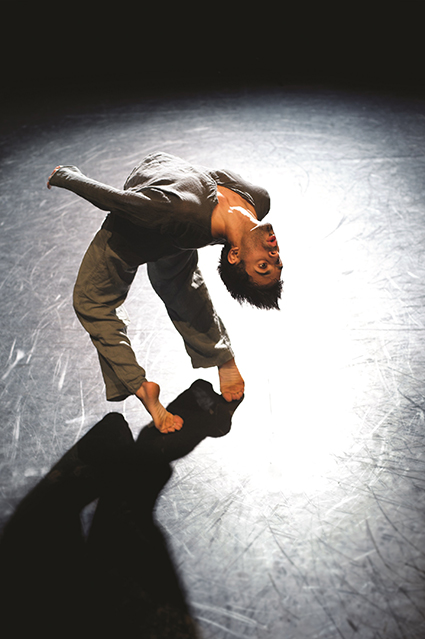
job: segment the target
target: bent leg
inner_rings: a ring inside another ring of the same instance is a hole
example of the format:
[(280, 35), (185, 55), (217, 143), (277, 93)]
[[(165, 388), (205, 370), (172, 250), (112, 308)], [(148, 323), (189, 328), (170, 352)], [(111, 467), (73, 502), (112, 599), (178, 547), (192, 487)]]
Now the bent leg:
[(153, 263), (148, 263), (148, 275), (153, 287), (164, 303), (170, 318), (183, 339), (194, 368), (215, 366), (219, 367), (220, 389), (226, 401), (238, 400), (242, 397), (244, 390), (244, 382), (236, 365), (233, 352), (227, 332), (213, 305), (201, 273), (197, 265), (198, 261), (197, 251), (184, 251), (176, 256), (165, 258)]
[(111, 401), (119, 401), (136, 392), (146, 379), (144, 369), (138, 364), (127, 335), (126, 322), (119, 308), (125, 300), (138, 267), (127, 263), (110, 249), (107, 241), (111, 235), (109, 231), (101, 229), (97, 234), (88, 249), (82, 262), (74, 289), (74, 308), (78, 318), (89, 334), (98, 352), (102, 372), (106, 388), (107, 399)]
[(197, 265), (198, 261), (197, 251), (183, 251), (177, 255), (148, 263), (148, 275), (153, 288), (165, 304), (168, 314), (174, 325), (182, 337), (187, 351), (191, 359), (194, 368), (220, 366), (234, 357), (228, 334), (222, 322), (214, 308), (202, 275)]
[(121, 308), (137, 270), (137, 264), (130, 264), (131, 259), (124, 259), (125, 251), (120, 255), (112, 249), (108, 242), (112, 232), (102, 228), (92, 242), (82, 262), (74, 291), (74, 308), (80, 321), (89, 334), (98, 352), (102, 372), (106, 388), (107, 399), (111, 401), (120, 401), (133, 394), (139, 398), (152, 417), (155, 425), (161, 432), (166, 433), (181, 429), (183, 422), (181, 418), (166, 411), (159, 400), (159, 386), (154, 382), (146, 380), (145, 371), (138, 364), (127, 335), (126, 326), (128, 322)]

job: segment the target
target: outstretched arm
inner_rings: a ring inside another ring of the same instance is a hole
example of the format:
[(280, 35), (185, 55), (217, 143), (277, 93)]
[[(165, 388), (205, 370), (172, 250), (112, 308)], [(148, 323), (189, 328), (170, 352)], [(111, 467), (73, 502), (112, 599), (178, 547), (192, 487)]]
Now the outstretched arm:
[[(155, 229), (160, 232), (169, 219), (168, 210), (169, 200), (163, 192), (156, 190), (153, 198), (150, 194), (146, 194), (132, 190), (123, 190), (114, 188), (87, 177), (76, 166), (57, 166), (49, 177), (47, 184), (48, 189), (54, 186), (66, 189), (85, 199), (98, 208), (105, 211), (111, 211), (128, 219), (134, 223), (148, 228)], [(152, 214), (154, 208), (155, 214)]]

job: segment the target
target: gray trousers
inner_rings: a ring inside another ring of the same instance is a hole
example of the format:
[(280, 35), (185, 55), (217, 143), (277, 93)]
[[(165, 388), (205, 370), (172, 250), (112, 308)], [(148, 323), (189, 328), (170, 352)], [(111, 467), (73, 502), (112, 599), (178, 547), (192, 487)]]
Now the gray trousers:
[[(97, 350), (106, 389), (106, 398), (111, 401), (119, 401), (135, 393), (146, 379), (145, 371), (138, 363), (127, 334), (127, 326), (120, 309), (126, 298), (139, 266), (144, 260), (123, 246), (117, 249), (116, 244), (110, 242), (112, 231), (103, 228), (96, 234), (83, 259), (74, 290), (74, 309), (82, 325), (88, 332)], [(181, 336), (194, 368), (220, 366), (234, 357), (225, 327), (214, 309), (201, 273), (197, 265), (198, 257), (196, 250), (188, 250), (147, 264), (148, 276), (155, 291), (164, 302), (169, 316)]]

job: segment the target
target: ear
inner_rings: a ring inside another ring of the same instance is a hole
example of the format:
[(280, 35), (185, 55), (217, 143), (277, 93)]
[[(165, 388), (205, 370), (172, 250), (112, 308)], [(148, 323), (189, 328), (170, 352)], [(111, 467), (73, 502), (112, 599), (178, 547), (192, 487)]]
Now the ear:
[(239, 248), (236, 246), (232, 246), (228, 253), (228, 254), (227, 258), (229, 263), (233, 265), (239, 263), (240, 259), (239, 254)]

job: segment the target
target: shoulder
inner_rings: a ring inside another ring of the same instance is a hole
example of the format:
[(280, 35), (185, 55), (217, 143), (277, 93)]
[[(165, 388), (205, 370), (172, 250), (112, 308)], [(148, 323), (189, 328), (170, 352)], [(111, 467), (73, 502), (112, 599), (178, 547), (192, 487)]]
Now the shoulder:
[(217, 184), (237, 193), (244, 199), (253, 205), (259, 220), (263, 219), (270, 210), (270, 196), (266, 189), (260, 186), (256, 185), (245, 179), (237, 173), (229, 170), (216, 170), (209, 172)]

